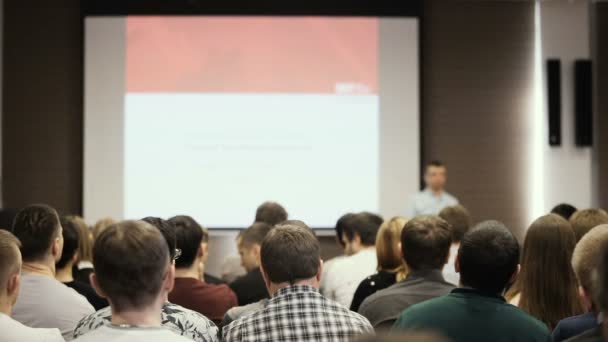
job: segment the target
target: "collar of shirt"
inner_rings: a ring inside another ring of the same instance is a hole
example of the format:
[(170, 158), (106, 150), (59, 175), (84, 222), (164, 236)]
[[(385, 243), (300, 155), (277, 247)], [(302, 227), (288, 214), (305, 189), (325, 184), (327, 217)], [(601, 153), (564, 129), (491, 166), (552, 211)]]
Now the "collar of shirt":
[(457, 288), (452, 290), (451, 294), (456, 295), (462, 297), (469, 297), (467, 298), (475, 297), (481, 299), (486, 299), (492, 301), (503, 303), (507, 303), (504, 297), (500, 295), (486, 292), (471, 288)]
[(428, 280), (426, 281), (444, 282), (445, 280), (442, 273), (442, 270), (434, 269), (432, 270), (420, 270), (412, 271), (410, 272), (405, 280), (406, 281), (421, 279)]
[(280, 299), (280, 298), (288, 295), (297, 294), (304, 294), (313, 293), (318, 294), (319, 290), (314, 287), (307, 285), (292, 285), (278, 290), (273, 297), (271, 301), (274, 301)]

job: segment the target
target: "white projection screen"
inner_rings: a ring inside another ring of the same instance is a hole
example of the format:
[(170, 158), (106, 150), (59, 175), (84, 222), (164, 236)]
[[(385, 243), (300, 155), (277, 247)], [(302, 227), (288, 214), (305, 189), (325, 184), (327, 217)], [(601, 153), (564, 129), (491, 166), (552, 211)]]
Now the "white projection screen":
[(346, 212), (372, 211), (387, 217), (406, 214), (409, 199), (419, 188), (420, 151), (419, 122), (419, 27), (417, 18), (339, 17), (305, 16), (119, 16), (85, 18), (84, 177), (83, 211), (88, 222), (109, 216), (118, 219), (136, 219), (148, 216), (169, 217), (180, 214), (190, 215), (209, 228), (226, 229), (244, 228), (253, 222), (256, 207), (264, 201), (277, 201), (285, 207), (293, 219), (300, 219), (315, 228), (330, 228)]

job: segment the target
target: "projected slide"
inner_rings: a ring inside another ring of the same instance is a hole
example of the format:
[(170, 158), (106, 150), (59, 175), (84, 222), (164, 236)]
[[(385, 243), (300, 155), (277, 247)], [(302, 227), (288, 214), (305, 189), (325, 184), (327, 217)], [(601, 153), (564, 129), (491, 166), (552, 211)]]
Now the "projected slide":
[[(106, 198), (118, 218), (167, 217), (179, 214), (190, 214), (207, 226), (214, 228), (242, 228), (252, 223), (256, 207), (264, 201), (276, 201), (284, 205), (291, 217), (303, 220), (313, 227), (332, 227), (343, 213), (353, 211), (369, 211), (398, 215), (417, 185), (418, 139), (417, 26), (409, 21), (372, 18), (292, 17), (138, 17), (87, 20), (86, 76), (85, 165), (85, 216), (88, 210), (95, 217), (104, 216), (101, 198)], [(106, 127), (106, 136), (99, 132), (101, 126)], [(96, 184), (105, 180), (106, 189)]]

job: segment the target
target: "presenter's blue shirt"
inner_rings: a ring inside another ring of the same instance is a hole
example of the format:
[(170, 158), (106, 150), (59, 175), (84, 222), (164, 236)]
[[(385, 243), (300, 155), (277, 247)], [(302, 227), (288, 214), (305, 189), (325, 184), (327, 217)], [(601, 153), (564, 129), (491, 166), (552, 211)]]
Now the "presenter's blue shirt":
[(422, 215), (437, 215), (440, 211), (446, 207), (457, 205), (459, 202), (457, 198), (444, 191), (438, 195), (434, 194), (431, 190), (427, 188), (414, 196), (408, 213), (407, 214), (409, 218), (411, 218)]

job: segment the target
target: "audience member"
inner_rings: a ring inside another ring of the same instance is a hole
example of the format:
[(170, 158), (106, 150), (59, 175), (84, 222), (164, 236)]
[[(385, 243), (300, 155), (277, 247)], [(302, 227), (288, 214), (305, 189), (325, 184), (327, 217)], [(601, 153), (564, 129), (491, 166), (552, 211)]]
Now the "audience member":
[(108, 227), (118, 222), (112, 218), (108, 217), (101, 219), (97, 221), (93, 227), (92, 233), (93, 235), (93, 241), (95, 241), (100, 234)]
[(18, 321), (28, 326), (38, 328), (59, 328), (65, 340), (70, 340), (72, 329), (81, 318), (93, 312), (93, 308), (84, 297), (55, 279), (55, 264), (61, 256), (63, 245), (62, 227), (56, 210), (46, 205), (31, 205), (21, 210), (16, 216), (12, 229), (13, 233), (21, 242), (21, 253), (23, 260), (20, 294), (13, 309), (13, 318)]
[(78, 263), (74, 265), (73, 276), (76, 281), (90, 285), (90, 274), (93, 273), (92, 255), (93, 233), (82, 217), (76, 216), (66, 216), (69, 221), (73, 222), (78, 231), (79, 240), (78, 245)]
[(578, 280), (579, 286), (579, 293), (582, 299), (586, 313), (561, 320), (553, 332), (553, 342), (559, 342), (580, 334), (590, 329), (595, 328), (598, 324), (598, 314), (597, 307), (594, 302), (595, 296), (593, 282), (593, 274), (597, 268), (600, 258), (602, 252), (601, 247), (608, 243), (608, 225), (600, 225), (591, 230), (577, 243), (572, 256), (572, 266)]
[(273, 227), (263, 222), (258, 222), (241, 232), (238, 238), (238, 247), (242, 265), (247, 271), (246, 275), (239, 278), (230, 284), (230, 288), (236, 293), (239, 305), (245, 305), (253, 303), (268, 297), (268, 293), (260, 269), (260, 251), (263, 240)]
[(555, 214), (550, 214), (541, 217), (533, 222), (527, 231), (524, 243), (521, 263), (521, 271), (516, 281), (507, 293), (507, 299), (514, 305), (543, 322), (552, 330), (561, 319), (583, 313), (583, 307), (577, 289), (577, 280), (571, 265), (572, 254), (576, 243), (572, 228), (568, 221)]
[(94, 289), (89, 284), (89, 282), (85, 283), (74, 280), (73, 273), (74, 265), (78, 263), (79, 247), (80, 238), (77, 224), (72, 218), (62, 217), (60, 221), (63, 229), (63, 247), (60, 259), (56, 263), (56, 271), (55, 278), (67, 286), (72, 288), (87, 299), (92, 306), (97, 310), (105, 307), (109, 305), (107, 300), (98, 296)]
[(336, 234), (335, 238), (338, 245), (343, 252), (343, 254), (337, 256), (329, 260), (324, 263), (323, 271), (320, 284), (321, 292), (326, 295), (325, 289), (327, 286), (328, 273), (329, 275), (335, 263), (344, 258), (348, 255), (346, 249), (346, 245), (344, 241), (344, 230), (353, 228), (345, 228), (353, 222), (353, 218), (357, 215), (353, 213), (347, 213), (340, 217), (337, 222), (334, 229)]
[[(214, 323), (200, 313), (185, 308), (176, 304), (171, 303), (165, 298), (160, 317), (162, 326), (176, 333), (196, 342), (216, 342), (218, 337), (218, 329)], [(112, 311), (110, 307), (107, 307), (82, 319), (78, 324), (74, 330), (74, 338), (79, 337), (88, 333), (105, 325), (111, 324), (112, 318)], [(170, 259), (174, 262), (179, 256), (176, 246), (175, 230), (168, 221), (156, 217), (147, 217), (142, 220), (160, 231), (168, 246)]]
[(366, 298), (380, 290), (384, 289), (404, 279), (407, 274), (407, 269), (401, 257), (401, 252), (399, 247), (401, 232), (407, 221), (404, 217), (393, 217), (392, 219), (381, 224), (376, 237), (376, 251), (378, 267), (378, 272), (366, 278), (359, 284), (350, 307), (351, 310), (357, 312), (361, 304)]
[(556, 214), (562, 217), (567, 220), (569, 220), (572, 216), (578, 209), (570, 204), (566, 203), (562, 203), (557, 205), (551, 210), (551, 213)]
[(320, 244), (310, 229), (294, 225), (282, 225), (271, 231), (261, 245), (261, 267), (265, 283), (272, 296), (265, 308), (237, 320), (223, 329), (224, 342), (239, 341), (331, 341), (348, 340), (355, 336), (374, 332), (371, 326), (365, 318), (322, 296), (318, 291), (322, 265), (320, 258)]
[(5, 342), (57, 342), (64, 341), (58, 329), (37, 329), (28, 327), (10, 318), (12, 308), (17, 299), (19, 293), (21, 266), (22, 264), (20, 250), (20, 243), (17, 238), (7, 231), (0, 229), (0, 333), (2, 336), (1, 340)]
[(401, 233), (401, 246), (403, 258), (409, 273), (405, 280), (388, 288), (377, 292), (366, 299), (360, 307), (359, 312), (371, 321), (373, 326), (377, 328), (388, 328), (394, 323), (404, 309), (423, 301), (449, 293), (455, 287), (443, 279), (442, 270), (448, 259), (452, 238), (448, 223), (436, 216), (419, 216), (406, 223)]
[(506, 287), (517, 277), (519, 257), (519, 244), (511, 232), (501, 223), (494, 221), (485, 221), (466, 233), (461, 243), (455, 267), (460, 274), (461, 288), (455, 289), (448, 295), (430, 300), (413, 306), (404, 311), (394, 326), (394, 330), (431, 330), (441, 334), (456, 342), (492, 341), (497, 342), (532, 341), (550, 341), (549, 331), (544, 324), (516, 307), (508, 304), (502, 296)]
[(571, 223), (574, 230), (576, 237), (577, 242), (589, 231), (593, 228), (599, 225), (604, 224), (608, 224), (608, 213), (602, 209), (586, 209), (584, 210), (580, 210), (574, 213), (570, 219), (570, 223)]
[(278, 203), (274, 202), (265, 202), (257, 208), (255, 218), (255, 222), (261, 222), (273, 226), (284, 221), (288, 220), (288, 214), (286, 210)]
[(201, 226), (203, 233), (202, 243), (203, 251), (204, 256), (202, 261), (203, 269), (203, 279), (205, 283), (218, 285), (221, 284), (226, 284), (227, 282), (206, 272), (206, 265), (208, 261), (209, 253), (209, 247), (210, 237), (208, 229), (205, 227)]
[(237, 305), (237, 298), (233, 291), (226, 285), (220, 285), (208, 284), (200, 280), (203, 273), (199, 266), (203, 263), (205, 250), (203, 237), (204, 233), (203, 229), (191, 216), (175, 216), (168, 221), (174, 225), (177, 247), (181, 252), (181, 256), (175, 261), (176, 272), (175, 285), (169, 296), (170, 301), (195, 311), (199, 312), (209, 318), (217, 324), (221, 323), (224, 316), (229, 309)]
[(425, 189), (414, 196), (408, 212), (409, 217), (413, 218), (420, 215), (437, 215), (444, 207), (457, 205), (459, 200), (444, 190), (447, 180), (447, 168), (441, 161), (432, 161), (427, 164), (424, 177)]
[(460, 275), (455, 270), (455, 262), (459, 247), (460, 247), (460, 243), (464, 235), (470, 228), (472, 224), (472, 219), (467, 209), (461, 205), (457, 205), (444, 208), (438, 215), (449, 224), (452, 235), (452, 243), (450, 251), (450, 256), (447, 264), (443, 271), (444, 278), (449, 282), (455, 285), (459, 284)]
[(322, 292), (328, 298), (336, 301), (348, 308), (351, 304), (356, 290), (361, 281), (377, 270), (377, 260), (375, 246), (375, 240), (380, 223), (369, 215), (360, 212), (346, 222), (348, 223), (344, 227), (343, 240), (345, 244), (345, 253), (347, 256), (335, 261), (331, 266), (331, 270), (325, 273), (326, 279), (323, 283)]

